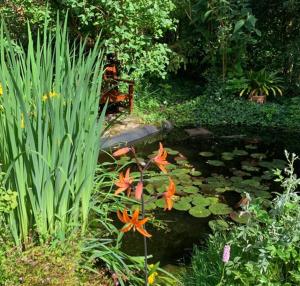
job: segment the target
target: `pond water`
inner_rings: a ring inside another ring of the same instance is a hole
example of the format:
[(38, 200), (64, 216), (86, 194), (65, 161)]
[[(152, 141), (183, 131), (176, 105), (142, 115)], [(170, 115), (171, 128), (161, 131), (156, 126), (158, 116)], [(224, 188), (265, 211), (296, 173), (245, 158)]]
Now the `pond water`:
[[(214, 135), (210, 137), (189, 137), (184, 130), (174, 130), (169, 134), (155, 138), (150, 142), (143, 142), (135, 145), (139, 154), (146, 156), (157, 150), (159, 140), (170, 153), (168, 158), (171, 162), (170, 173), (174, 179), (177, 187), (177, 194), (174, 209), (169, 212), (162, 211), (163, 204), (161, 200), (150, 203), (147, 209), (155, 217), (163, 221), (166, 226), (156, 227), (149, 225), (146, 229), (153, 235), (149, 242), (149, 252), (153, 257), (151, 262), (161, 261), (161, 265), (186, 263), (194, 245), (204, 244), (207, 236), (217, 223), (220, 227), (228, 227), (223, 223), (219, 224), (221, 218), (228, 220), (240, 220), (238, 216), (239, 212), (238, 203), (242, 197), (247, 197), (246, 192), (251, 197), (262, 197), (267, 200), (272, 197), (272, 192), (280, 190), (280, 186), (274, 182), (273, 168), (283, 169), (285, 165), (284, 149), (300, 155), (299, 135), (277, 130), (244, 130), (227, 127), (214, 130)], [(123, 250), (132, 255), (143, 255), (143, 237), (135, 233), (125, 233), (123, 240)], [(153, 173), (150, 177), (145, 192), (150, 196), (154, 191), (161, 192), (165, 191), (163, 185), (167, 183), (167, 178)]]

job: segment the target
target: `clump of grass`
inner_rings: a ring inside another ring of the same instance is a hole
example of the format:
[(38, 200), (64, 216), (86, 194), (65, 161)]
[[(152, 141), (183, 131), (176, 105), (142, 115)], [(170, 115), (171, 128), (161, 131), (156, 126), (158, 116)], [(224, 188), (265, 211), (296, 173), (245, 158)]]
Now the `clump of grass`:
[(27, 244), (30, 236), (41, 241), (46, 241), (51, 237), (66, 237), (73, 229), (80, 229), (83, 234), (87, 228), (93, 182), (97, 161), (104, 114), (98, 118), (98, 105), (101, 86), (102, 54), (98, 41), (92, 49), (87, 50), (85, 42), (69, 43), (66, 20), (62, 25), (58, 18), (55, 33), (50, 32), (46, 21), (43, 33), (38, 33), (37, 38), (33, 39), (30, 28), (28, 28), (28, 46), (16, 50), (8, 43), (12, 43), (3, 23), (0, 30), (0, 82), (2, 89), (0, 100), (0, 159), (2, 171), (6, 173), (3, 183), (6, 189), (17, 192), (18, 205), (16, 209), (6, 216), (6, 220), (9, 225), (16, 244)]

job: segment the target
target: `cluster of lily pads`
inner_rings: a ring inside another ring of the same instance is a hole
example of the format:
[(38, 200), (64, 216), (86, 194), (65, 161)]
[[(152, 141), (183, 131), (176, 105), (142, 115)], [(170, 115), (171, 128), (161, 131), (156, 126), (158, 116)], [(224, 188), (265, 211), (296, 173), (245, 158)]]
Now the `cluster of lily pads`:
[[(225, 192), (236, 192), (242, 195), (246, 193), (253, 197), (261, 197), (267, 199), (271, 197), (270, 185), (273, 180), (273, 173), (272, 169), (283, 169), (285, 166), (285, 161), (279, 159), (267, 160), (267, 155), (256, 151), (256, 145), (246, 145), (245, 150), (235, 149), (231, 152), (224, 152), (220, 154), (216, 154), (210, 151), (205, 151), (198, 153), (199, 161), (208, 165), (214, 171), (208, 176), (204, 177), (201, 171), (195, 168), (184, 155), (177, 151), (169, 148), (165, 148), (169, 155), (168, 159), (171, 163), (167, 167), (169, 173), (172, 177), (176, 185), (176, 195), (174, 199), (174, 209), (187, 212), (191, 215), (198, 218), (205, 218), (211, 215), (229, 215), (234, 221), (243, 222), (243, 218), (239, 216), (227, 202), (224, 195)], [(153, 194), (159, 194), (165, 192), (165, 186), (168, 185), (168, 176), (163, 174), (159, 174), (154, 171), (150, 170), (145, 175), (146, 180), (145, 193), (146, 208), (148, 211), (164, 207), (164, 202), (162, 198), (153, 198)], [(216, 219), (210, 222), (210, 227), (226, 227), (226, 221)], [(236, 160), (240, 168), (228, 166), (229, 162)], [(128, 163), (129, 157), (123, 157), (119, 160), (119, 164)], [(132, 176), (139, 176), (133, 172)], [(229, 175), (223, 175), (229, 171)], [(225, 173), (223, 168), (227, 168)], [(149, 157), (154, 156), (151, 153)]]

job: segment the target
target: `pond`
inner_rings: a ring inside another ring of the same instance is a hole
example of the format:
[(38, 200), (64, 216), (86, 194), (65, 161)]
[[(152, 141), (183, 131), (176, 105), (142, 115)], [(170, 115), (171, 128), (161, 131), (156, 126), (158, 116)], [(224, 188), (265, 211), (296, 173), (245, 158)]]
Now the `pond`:
[[(163, 204), (162, 200), (150, 203), (147, 207), (148, 211), (156, 218), (162, 220), (164, 224), (159, 227), (148, 226), (147, 230), (153, 235), (149, 242), (149, 252), (152, 256), (151, 262), (161, 261), (161, 265), (171, 264), (176, 265), (188, 262), (189, 256), (194, 245), (203, 245), (212, 228), (218, 227), (225, 228), (229, 226), (219, 219), (224, 218), (225, 220), (242, 222), (248, 219), (239, 216), (240, 205), (238, 205), (242, 197), (261, 197), (267, 199), (271, 198), (274, 191), (280, 191), (280, 186), (275, 182), (272, 169), (276, 168), (283, 169), (285, 165), (284, 149), (300, 155), (299, 135), (277, 130), (247, 130), (227, 127), (213, 130), (215, 135), (208, 137), (191, 137), (183, 130), (174, 130), (166, 135), (158, 137), (151, 141), (139, 143), (135, 146), (139, 154), (146, 156), (157, 150), (159, 140), (169, 152), (168, 159), (172, 163), (170, 167), (170, 174), (174, 179), (177, 187), (176, 200), (172, 211), (163, 211)], [(135, 233), (125, 233), (122, 248), (130, 255), (143, 255), (143, 238)], [(166, 190), (163, 186), (167, 184), (167, 178), (163, 176), (152, 175), (144, 191), (150, 196), (155, 191), (162, 192)]]

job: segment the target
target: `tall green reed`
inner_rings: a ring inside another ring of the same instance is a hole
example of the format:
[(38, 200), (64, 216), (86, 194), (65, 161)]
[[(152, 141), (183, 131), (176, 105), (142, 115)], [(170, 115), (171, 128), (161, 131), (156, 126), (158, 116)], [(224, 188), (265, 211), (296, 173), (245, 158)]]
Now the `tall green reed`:
[(6, 188), (18, 192), (18, 207), (7, 218), (14, 239), (17, 244), (25, 244), (33, 238), (37, 238), (41, 241), (54, 237), (65, 237), (69, 231), (76, 229), (84, 233), (87, 226), (94, 178), (99, 150), (100, 138), (104, 121), (104, 112), (98, 117), (98, 108), (102, 74), (102, 53), (99, 40), (92, 49), (87, 50), (85, 42), (70, 43), (67, 30), (67, 20), (61, 25), (58, 18), (55, 32), (51, 32), (46, 22), (43, 31), (33, 38), (30, 26), (28, 30), (28, 46), (22, 47), (18, 50), (14, 49), (4, 24), (1, 25), (0, 38), (0, 82), (3, 93), (0, 97), (0, 161), (3, 165), (2, 169), (6, 172), (5, 182)]

